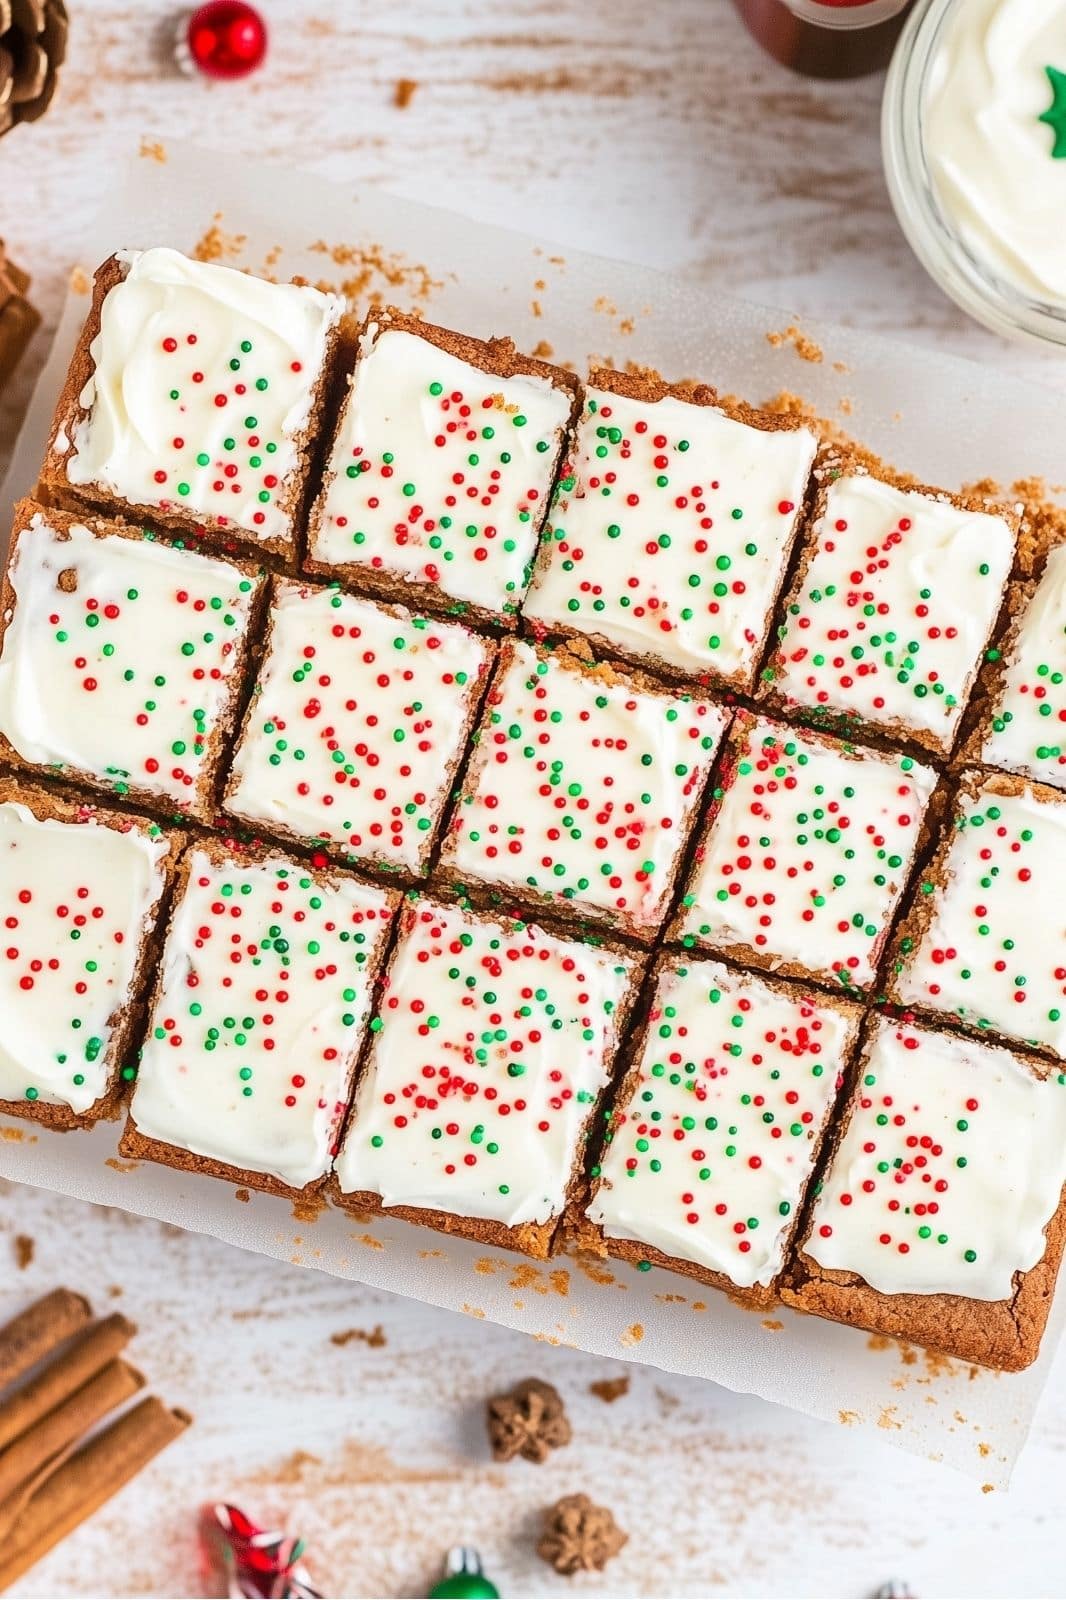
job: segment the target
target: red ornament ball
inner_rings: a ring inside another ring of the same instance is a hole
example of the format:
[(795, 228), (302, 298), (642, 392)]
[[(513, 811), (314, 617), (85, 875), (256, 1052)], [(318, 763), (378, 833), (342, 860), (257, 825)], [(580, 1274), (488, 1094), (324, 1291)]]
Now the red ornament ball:
[(266, 24), (254, 7), (239, 0), (211, 0), (191, 13), (185, 26), (183, 42), (192, 65), (207, 76), (218, 79), (235, 79), (249, 75), (261, 65), (266, 56), (268, 39)]

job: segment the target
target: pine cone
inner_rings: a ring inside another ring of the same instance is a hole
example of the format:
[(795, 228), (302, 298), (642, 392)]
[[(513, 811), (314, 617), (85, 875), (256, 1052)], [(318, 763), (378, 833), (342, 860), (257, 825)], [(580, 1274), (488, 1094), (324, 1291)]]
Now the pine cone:
[(3, 241), (0, 239), (0, 388), (4, 384), (15, 368), (40, 320), (40, 316), (28, 300), (29, 276), (6, 257)]
[(63, 0), (0, 0), (0, 136), (19, 122), (36, 120), (46, 111), (55, 91), (57, 72), (65, 56), (68, 27), (67, 11)]
[(595, 1505), (584, 1493), (564, 1497), (543, 1512), (543, 1532), (537, 1547), (538, 1554), (561, 1575), (571, 1576), (580, 1571), (602, 1570), (608, 1561), (622, 1549), (629, 1536), (619, 1527), (609, 1509)]
[(488, 1425), (494, 1460), (508, 1461), (519, 1455), (533, 1462), (542, 1463), (551, 1451), (570, 1442), (572, 1431), (559, 1392), (551, 1385), (537, 1379), (526, 1379), (505, 1394), (494, 1397), (488, 1403)]

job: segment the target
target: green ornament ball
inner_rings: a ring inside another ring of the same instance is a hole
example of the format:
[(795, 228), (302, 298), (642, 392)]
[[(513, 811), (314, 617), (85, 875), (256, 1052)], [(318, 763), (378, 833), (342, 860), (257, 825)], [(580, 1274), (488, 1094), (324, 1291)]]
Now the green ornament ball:
[(482, 1574), (460, 1572), (445, 1578), (430, 1590), (430, 1600), (499, 1600), (499, 1590)]

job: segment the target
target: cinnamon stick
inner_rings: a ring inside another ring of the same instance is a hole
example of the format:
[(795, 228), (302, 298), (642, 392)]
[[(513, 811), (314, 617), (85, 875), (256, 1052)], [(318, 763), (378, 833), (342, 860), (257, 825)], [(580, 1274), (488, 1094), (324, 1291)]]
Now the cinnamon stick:
[(188, 1426), (192, 1418), (180, 1410), (169, 1410), (159, 1398), (149, 1396), (59, 1466), (39, 1488), (22, 1511), (8, 1539), (0, 1547), (0, 1591), (5, 1590), (58, 1543), (96, 1511)]
[(76, 1340), (63, 1358), (52, 1363), (0, 1405), (0, 1450), (4, 1449), (41, 1419), (60, 1406), (118, 1355), (137, 1330), (121, 1312), (90, 1325)]
[(144, 1378), (123, 1360), (114, 1360), (0, 1454), (0, 1505), (40, 1472), (42, 1467), (85, 1437), (93, 1427), (144, 1386)]
[(21, 1376), (89, 1321), (91, 1314), (88, 1300), (62, 1287), (44, 1297), (0, 1329), (0, 1389)]

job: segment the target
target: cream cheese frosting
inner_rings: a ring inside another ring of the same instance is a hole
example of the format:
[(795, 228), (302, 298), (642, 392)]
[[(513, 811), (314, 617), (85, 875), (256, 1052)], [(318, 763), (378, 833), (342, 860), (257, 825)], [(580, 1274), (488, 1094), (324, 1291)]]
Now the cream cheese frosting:
[(1066, 1086), (1060, 1073), (1041, 1083), (1009, 1053), (967, 1038), (880, 1020), (874, 1025), (852, 1118), (820, 1188), (805, 1252), (824, 1268), (854, 1273), (882, 1294), (946, 1294), (986, 1301), (1006, 1300), (1013, 1294), (1015, 1275), (1032, 1269), (1044, 1255), (1046, 1226), (1057, 1210), (1066, 1173)]
[(692, 673), (708, 672), (747, 687), (755, 670), (804, 500), (817, 440), (808, 428), (763, 430), (733, 418), (713, 406), (693, 404), (670, 396), (650, 402), (589, 388), (570, 460), (557, 489), (533, 585), (522, 613), (535, 622), (599, 634), (626, 653), (654, 657)]
[(327, 486), (313, 521), (310, 554), (315, 561), (330, 565), (358, 564), (407, 582), (432, 585), (454, 599), (494, 612), (516, 613), (525, 588), (572, 405), (571, 392), (534, 373), (499, 378), (407, 330), (370, 325), (365, 332), (327, 471)]
[(330, 336), (344, 311), (344, 300), (305, 286), (272, 283), (231, 268), (192, 260), (167, 247), (119, 253), (126, 275), (104, 296), (99, 331), (89, 347), (93, 371), (79, 398), (84, 414), (53, 442), (54, 449), (69, 445), (64, 467), (70, 484), (104, 490), (124, 501), (233, 527), (255, 540), (291, 540), (292, 496), (303, 469), (301, 449), (326, 358)]
[(922, 117), (922, 143), (939, 208), (975, 260), (994, 275), (1041, 302), (1066, 305), (1066, 241), (1062, 224), (1066, 211), (1066, 6), (1059, 0), (965, 0), (955, 5), (939, 34), (929, 67)]
[(514, 1226), (549, 1223), (563, 1210), (582, 1132), (608, 1076), (618, 1033), (618, 1014), (632, 980), (632, 958), (552, 936), (535, 925), (495, 921), (425, 901), (405, 914), (350, 1125), (336, 1169), (342, 1191), (377, 1193), (385, 1206), (404, 1205)]
[(349, 878), (326, 879), (281, 856), (250, 864), (216, 859), (198, 847), (187, 858), (187, 881), (175, 905), (162, 959), (161, 974), (131, 1106), (132, 1121), (141, 1135), (236, 1168), (271, 1175), (297, 1190), (323, 1177), (331, 1166), (371, 1002), (371, 994), (392, 912), (384, 892)]
[(107, 1091), (113, 1070), (112, 1035), (116, 1018), (131, 1001), (131, 989), (154, 913), (164, 889), (168, 839), (157, 830), (131, 822), (126, 830), (91, 819), (70, 823), (36, 815), (23, 803), (0, 802), (0, 904), (4, 911), (0, 972), (0, 1099), (64, 1106), (81, 1116)]
[(659, 977), (632, 1098), (609, 1118), (609, 1141), (597, 1175), (602, 1178), (586, 1214), (610, 1238), (634, 1241), (724, 1275), (740, 1289), (768, 1285), (779, 1272), (812, 1168), (819, 1134), (840, 1084), (847, 1048), (855, 1032), (859, 1013), (793, 987), (781, 988), (713, 962), (681, 961), (667, 966)]

